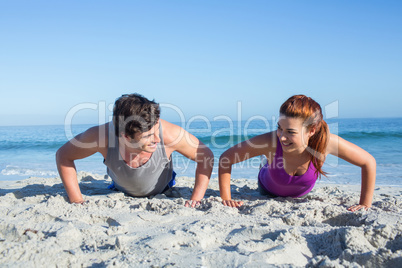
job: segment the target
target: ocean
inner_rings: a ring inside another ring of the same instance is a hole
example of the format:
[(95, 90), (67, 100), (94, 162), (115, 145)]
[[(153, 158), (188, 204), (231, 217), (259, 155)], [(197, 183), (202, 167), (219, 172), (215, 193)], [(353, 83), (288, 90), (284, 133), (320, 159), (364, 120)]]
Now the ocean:
[[(93, 125), (75, 125), (67, 128), (63, 125), (51, 125), (47, 126), (0, 126), (0, 181), (19, 180), (31, 177), (58, 177), (55, 161), (55, 153), (68, 139), (92, 126)], [(363, 119), (332, 119), (327, 121), (331, 131), (345, 139), (363, 148), (375, 157), (377, 162), (377, 185), (393, 185), (402, 186), (402, 118), (367, 118)], [(217, 163), (220, 155), (228, 148), (246, 139), (276, 129), (276, 122), (263, 120), (243, 121), (239, 122), (227, 120), (220, 120), (210, 121), (202, 119), (177, 124), (186, 129), (210, 147), (215, 156), (215, 166), (213, 171), (212, 178), (216, 178), (218, 173)], [(328, 173), (328, 177), (322, 177), (321, 181), (329, 183), (350, 184), (360, 184), (360, 168), (346, 162), (336, 157), (328, 157), (323, 169)], [(258, 174), (260, 158), (256, 157), (247, 161), (234, 165), (232, 172), (232, 178), (239, 178), (256, 179)], [(103, 158), (99, 153), (87, 158), (76, 161), (77, 170), (89, 172), (102, 175), (106, 174), (106, 168), (103, 163)], [(173, 153), (174, 168), (178, 176), (184, 176), (195, 177), (195, 164), (177, 153)]]

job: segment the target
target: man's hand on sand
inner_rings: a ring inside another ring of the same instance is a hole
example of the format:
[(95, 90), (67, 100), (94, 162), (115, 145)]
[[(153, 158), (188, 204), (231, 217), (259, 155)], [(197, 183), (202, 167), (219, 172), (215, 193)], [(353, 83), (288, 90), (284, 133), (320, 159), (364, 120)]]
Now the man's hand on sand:
[(224, 206), (235, 207), (237, 208), (243, 205), (243, 202), (242, 201), (228, 200), (223, 200), (222, 203)]
[(69, 202), (72, 204), (83, 205), (88, 203), (88, 200), (84, 201), (86, 200), (83, 200), (79, 201)]

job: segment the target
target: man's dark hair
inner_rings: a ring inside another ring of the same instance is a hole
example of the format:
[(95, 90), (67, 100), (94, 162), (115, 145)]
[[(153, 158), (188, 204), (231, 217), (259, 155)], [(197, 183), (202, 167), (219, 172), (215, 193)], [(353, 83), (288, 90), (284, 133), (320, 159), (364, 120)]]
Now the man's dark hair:
[(139, 94), (136, 93), (132, 94), (125, 94), (118, 98), (115, 103), (113, 111), (113, 121), (115, 128), (115, 133), (118, 138), (122, 132), (129, 137), (134, 138), (135, 133), (140, 133), (148, 131), (158, 122), (160, 115), (160, 110), (159, 105), (153, 100), (151, 101)]

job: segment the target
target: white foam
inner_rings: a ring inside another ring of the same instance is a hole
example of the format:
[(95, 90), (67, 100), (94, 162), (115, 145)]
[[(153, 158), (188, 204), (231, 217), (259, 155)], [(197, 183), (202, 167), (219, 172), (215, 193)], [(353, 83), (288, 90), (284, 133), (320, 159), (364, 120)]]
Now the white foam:
[(5, 176), (24, 176), (22, 177), (29, 176), (39, 176), (44, 177), (57, 176), (57, 172), (55, 171), (46, 170), (40, 169), (35, 169), (18, 167), (18, 166), (7, 165), (5, 169), (1, 170), (1, 174)]

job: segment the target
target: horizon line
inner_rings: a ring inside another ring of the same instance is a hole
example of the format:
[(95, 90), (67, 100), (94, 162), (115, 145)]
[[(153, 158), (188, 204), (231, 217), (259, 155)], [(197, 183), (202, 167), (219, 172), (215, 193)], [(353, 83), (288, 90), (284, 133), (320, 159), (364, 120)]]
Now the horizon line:
[[(0, 127), (23, 127), (48, 126), (65, 126), (65, 124), (55, 123), (44, 124), (38, 123), (39, 124), (32, 123), (34, 124), (0, 124)], [(331, 120), (331, 121), (335, 120), (362, 119), (402, 119), (402, 116), (398, 116), (392, 117), (386, 116), (388, 117), (340, 117), (325, 119), (323, 120), (327, 121)], [(71, 124), (76, 126), (83, 125), (91, 125), (95, 126), (101, 124), (94, 122), (88, 122), (86, 123), (81, 123)], [(174, 121), (163, 119), (165, 120), (175, 124), (181, 122), (179, 121)], [(210, 121), (214, 122), (216, 120), (212, 120), (207, 117)], [(241, 122), (245, 122), (248, 120), (241, 120)], [(233, 122), (238, 122), (238, 120), (233, 120)], [(193, 121), (197, 123), (197, 120)]]

